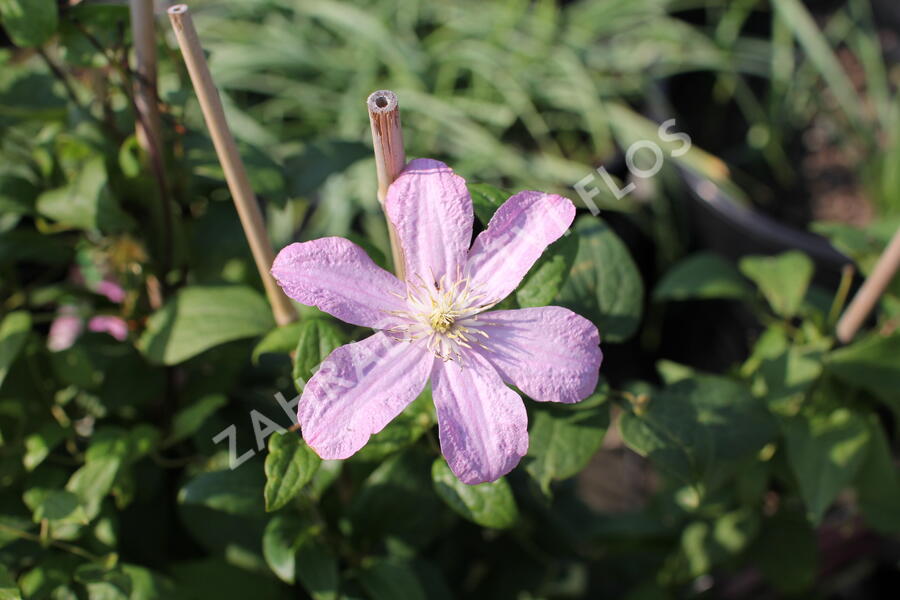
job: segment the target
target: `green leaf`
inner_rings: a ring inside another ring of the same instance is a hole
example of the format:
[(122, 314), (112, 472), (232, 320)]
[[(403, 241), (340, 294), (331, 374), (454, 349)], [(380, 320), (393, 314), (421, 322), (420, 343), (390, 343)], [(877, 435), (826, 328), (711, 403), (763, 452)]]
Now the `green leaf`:
[(95, 564), (84, 564), (75, 571), (75, 580), (85, 585), (88, 591), (88, 600), (128, 600), (131, 596), (132, 586), (130, 577), (120, 569), (107, 569)]
[(4, 565), (0, 565), (0, 600), (21, 600), (21, 593), (12, 576)]
[(578, 238), (572, 234), (564, 236), (548, 248), (526, 276), (516, 292), (516, 299), (521, 308), (547, 306), (553, 302), (566, 280), (575, 261), (579, 245)]
[(390, 455), (413, 444), (427, 431), (434, 425), (434, 406), (430, 389), (426, 388), (417, 398), (380, 432), (372, 436), (366, 444), (356, 455), (359, 460), (381, 461)]
[(192, 436), (202, 426), (205, 421), (227, 403), (227, 398), (220, 394), (204, 396), (177, 412), (173, 420), (172, 430), (167, 440), (167, 444), (172, 444)]
[(272, 354), (287, 354), (296, 348), (297, 342), (303, 327), (303, 322), (293, 322), (291, 323), (274, 329), (264, 336), (254, 348), (251, 359), (254, 364), (258, 363), (260, 356), (267, 353)]
[(0, 325), (0, 386), (2, 386), (11, 366), (21, 350), (29, 334), (31, 327), (31, 318), (29, 313), (25, 311), (16, 311), (7, 314)]
[(131, 593), (130, 600), (165, 600), (176, 597), (174, 584), (167, 578), (146, 568), (125, 563), (121, 568), (123, 573), (131, 580)]
[(344, 332), (332, 321), (324, 319), (309, 319), (301, 322), (294, 361), (293, 377), (298, 386), (298, 390), (303, 388), (301, 382), (305, 383), (312, 375), (315, 368), (335, 349), (345, 342)]
[(600, 447), (609, 423), (609, 409), (604, 395), (597, 394), (575, 405), (552, 405), (548, 403), (541, 403), (533, 407), (529, 434), (530, 442), (525, 464), (527, 469), (544, 491), (548, 493), (551, 481), (569, 478), (581, 471)]
[(755, 282), (775, 313), (783, 317), (790, 318), (798, 313), (813, 275), (813, 262), (801, 251), (790, 251), (773, 257), (752, 256), (743, 258), (740, 262), (740, 269), (743, 274)]
[(0, 0), (0, 19), (11, 40), (19, 47), (33, 47), (42, 45), (56, 32), (58, 24), (58, 13), (56, 0)]
[(494, 213), (511, 195), (491, 185), (482, 183), (469, 183), (467, 186), (471, 196), (475, 214), (483, 226), (487, 226)]
[[(420, 447), (412, 446), (401, 452), (390, 456), (372, 471), (354, 497), (349, 514), (355, 536), (380, 543), (386, 538), (403, 541), (408, 546), (424, 546), (440, 533), (440, 516), (445, 513), (444, 505), (434, 492), (432, 485), (432, 455), (422, 452)], [(352, 463), (345, 466), (345, 473), (351, 467)]]
[(86, 524), (89, 519), (78, 495), (68, 491), (60, 490), (47, 490), (34, 508), (33, 517), (35, 522), (39, 522), (44, 519), (55, 522)]
[(699, 376), (691, 379), (681, 380), (652, 395), (648, 403), (622, 415), (620, 429), (624, 442), (637, 453), (648, 458), (660, 468), (684, 483), (694, 484), (702, 482), (712, 485), (721, 483), (721, 478), (730, 474), (736, 467), (739, 461), (757, 451), (775, 435), (775, 427), (767, 411), (760, 401), (752, 397), (743, 385), (725, 378), (709, 376)]
[(338, 562), (327, 548), (312, 538), (307, 538), (300, 546), (297, 552), (296, 572), (305, 590), (311, 595), (314, 600), (336, 600), (338, 596)]
[(312, 527), (308, 522), (296, 516), (288, 514), (280, 514), (274, 516), (268, 523), (264, 532), (262, 541), (263, 553), (266, 562), (279, 579), (289, 584), (293, 584), (295, 580), (296, 568), (296, 554), (304, 537), (311, 535)]
[(742, 367), (742, 372), (747, 375), (754, 374), (753, 388), (755, 393), (764, 398), (773, 412), (782, 415), (791, 415), (796, 413), (802, 404), (806, 393), (822, 374), (822, 361), (825, 351), (824, 346), (791, 344), (787, 333), (781, 323), (772, 326), (761, 335), (754, 346), (752, 354)]
[(360, 582), (362, 586), (373, 600), (426, 600), (427, 596), (413, 568), (408, 563), (394, 559), (378, 559), (364, 567), (359, 576)]
[(33, 471), (65, 437), (66, 431), (55, 421), (51, 421), (42, 425), (38, 431), (28, 435), (25, 439), (25, 453), (23, 457), (23, 464), (28, 471)]
[(100, 230), (104, 232), (115, 232), (131, 228), (133, 224), (132, 219), (122, 211), (108, 189), (106, 169), (102, 156), (89, 161), (78, 170), (71, 182), (62, 188), (46, 192), (38, 198), (36, 206), (39, 213), (64, 225), (89, 230)]
[(271, 511), (277, 510), (287, 504), (312, 478), (321, 463), (321, 459), (306, 445), (297, 433), (286, 432), (284, 433), (275, 433), (270, 437), (268, 446), (269, 452), (265, 460), (266, 485), (264, 491), (266, 510)]
[(655, 301), (698, 299), (742, 299), (751, 297), (753, 291), (731, 262), (714, 253), (702, 252), (693, 255), (675, 264), (663, 277), (654, 290), (653, 295)]
[(150, 317), (145, 331), (137, 344), (150, 361), (169, 365), (178, 364), (208, 349), (229, 341), (260, 335), (271, 329), (273, 325), (271, 311), (265, 299), (252, 289), (239, 286), (196, 286), (184, 288), (172, 299)]
[(602, 219), (584, 215), (576, 221), (575, 231), (579, 239), (579, 247), (575, 262), (558, 298), (560, 304), (594, 321), (606, 342), (620, 342), (626, 340), (636, 331), (642, 314), (643, 294), (643, 283), (637, 268), (623, 243)]
[(248, 463), (234, 470), (216, 471), (199, 474), (186, 483), (178, 492), (178, 502), (184, 504), (199, 505), (233, 515), (259, 516), (264, 513), (263, 497), (260, 491), (263, 486), (259, 471)]
[(518, 509), (510, 487), (504, 478), (491, 482), (474, 485), (463, 484), (451, 471), (444, 458), (438, 457), (432, 465), (432, 477), (435, 491), (452, 509), (463, 517), (483, 527), (502, 529), (512, 527), (518, 519)]
[(14, 175), (0, 174), (0, 213), (10, 215), (32, 215), (34, 211), (34, 202), (40, 190), (26, 178)]
[(105, 456), (88, 461), (71, 476), (66, 486), (67, 490), (76, 494), (84, 505), (89, 518), (93, 519), (99, 513), (101, 501), (111, 490), (122, 462), (121, 458), (117, 456)]
[(783, 510), (771, 518), (763, 521), (760, 534), (753, 544), (748, 554), (753, 563), (759, 567), (768, 580), (777, 590), (790, 597), (801, 597), (800, 593), (812, 586), (816, 579), (818, 569), (817, 542), (815, 533), (801, 514), (787, 513)]
[(861, 339), (846, 347), (834, 351), (826, 357), (825, 367), (827, 371), (845, 382), (872, 392), (900, 410), (900, 359), (900, 332), (885, 336), (875, 334)]
[(248, 570), (232, 562), (226, 562), (225, 557), (196, 560), (187, 560), (171, 561), (170, 571), (175, 580), (177, 593), (166, 600), (190, 600), (212, 598), (219, 600), (245, 600), (250, 597), (256, 600), (283, 600), (287, 597), (283, 584), (269, 574), (264, 572), (265, 566), (260, 562), (254, 560), (254, 570)]
[(759, 528), (759, 516), (748, 509), (742, 509), (724, 514), (711, 522), (703, 521), (695, 521), (689, 524), (682, 530), (680, 551), (676, 556), (677, 563), (666, 565), (670, 568), (679, 567), (674, 574), (674, 582), (681, 583), (710, 572), (712, 568), (721, 564), (731, 557), (739, 554), (755, 536)]
[(830, 412), (809, 408), (796, 417), (785, 419), (782, 423), (789, 460), (798, 482), (801, 495), (806, 505), (808, 518), (815, 524), (819, 523), (825, 512), (840, 491), (851, 483), (865, 458), (871, 434), (865, 419), (857, 413), (846, 408), (838, 408)]
[(887, 535), (895, 535), (900, 529), (900, 475), (894, 462), (889, 442), (883, 428), (875, 415), (871, 415), (866, 421), (870, 432), (870, 441), (865, 460), (860, 467), (855, 481), (860, 507), (867, 523), (877, 530)]

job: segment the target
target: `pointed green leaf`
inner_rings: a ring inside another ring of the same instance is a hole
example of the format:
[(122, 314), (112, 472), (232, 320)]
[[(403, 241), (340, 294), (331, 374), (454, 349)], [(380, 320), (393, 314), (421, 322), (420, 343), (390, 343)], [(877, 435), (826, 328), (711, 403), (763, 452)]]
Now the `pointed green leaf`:
[(740, 260), (740, 269), (743, 274), (755, 282), (774, 312), (783, 317), (790, 318), (797, 314), (801, 306), (808, 287), (811, 281), (814, 269), (812, 261), (804, 253), (797, 251), (790, 251), (773, 257), (751, 256)]
[(533, 407), (529, 434), (530, 442), (525, 464), (527, 470), (547, 493), (551, 481), (569, 478), (581, 471), (600, 447), (609, 423), (609, 408), (605, 402), (605, 396), (597, 394), (575, 405), (553, 405), (549, 403), (541, 403)]
[(99, 230), (105, 232), (116, 232), (130, 228), (134, 221), (121, 209), (108, 188), (106, 168), (102, 157), (97, 157), (87, 162), (66, 186), (46, 192), (38, 198), (36, 206), (39, 213), (64, 225), (89, 230)]
[(693, 255), (675, 264), (664, 276), (653, 291), (653, 296), (656, 301), (698, 299), (743, 299), (751, 296), (752, 290), (746, 281), (731, 262), (714, 253), (702, 252)]
[(254, 364), (258, 362), (261, 354), (287, 354), (296, 348), (298, 339), (301, 333), (303, 326), (303, 322), (294, 322), (274, 329), (264, 336), (256, 346), (253, 351), (251, 359)]
[(865, 460), (859, 469), (855, 482), (861, 510), (867, 523), (877, 530), (887, 535), (893, 535), (900, 531), (900, 474), (894, 462), (889, 442), (882, 426), (875, 415), (870, 415), (867, 421), (870, 433), (870, 441)]
[(806, 504), (808, 517), (814, 524), (819, 522), (840, 491), (851, 483), (865, 458), (871, 433), (864, 418), (857, 413), (846, 408), (838, 408), (830, 412), (809, 408), (795, 417), (784, 420), (782, 424), (786, 440), (789, 461), (799, 484), (801, 494)]
[(432, 465), (432, 475), (435, 491), (453, 510), (465, 518), (484, 527), (499, 529), (511, 528), (518, 519), (518, 509), (510, 487), (504, 478), (492, 482), (473, 485), (464, 484), (455, 476), (443, 458), (439, 457)]
[(21, 593), (12, 576), (4, 565), (0, 565), (0, 600), (21, 600)]
[(643, 283), (637, 268), (624, 244), (602, 219), (584, 215), (576, 221), (573, 234), (579, 238), (579, 247), (574, 264), (558, 298), (560, 304), (588, 318), (596, 323), (606, 342), (619, 342), (628, 339), (636, 330), (641, 319), (643, 300)]
[(34, 521), (39, 522), (44, 519), (53, 522), (86, 524), (89, 520), (78, 495), (69, 491), (59, 490), (47, 490), (42, 492), (33, 512)]
[(303, 320), (300, 325), (296, 346), (296, 351), (294, 362), (293, 376), (298, 388), (301, 392), (303, 386), (313, 374), (315, 368), (335, 349), (345, 343), (345, 336), (342, 330), (333, 322), (327, 319), (316, 319)]
[(178, 411), (173, 419), (172, 430), (167, 442), (169, 445), (192, 436), (203, 424), (207, 419), (227, 403), (227, 398), (220, 394), (204, 396), (193, 402), (188, 406)]
[(66, 486), (67, 490), (76, 494), (84, 505), (89, 518), (93, 519), (99, 513), (101, 501), (110, 491), (114, 483), (122, 461), (119, 456), (105, 456), (88, 461), (71, 476)]
[(0, 21), (12, 41), (19, 47), (33, 47), (42, 45), (56, 32), (58, 24), (58, 12), (56, 0), (0, 0)]
[(202, 473), (192, 478), (178, 492), (178, 503), (203, 506), (232, 515), (261, 516), (265, 513), (262, 494), (260, 492), (263, 487), (262, 474), (252, 463), (247, 463), (236, 469)]
[(297, 552), (296, 572), (304, 589), (311, 595), (314, 600), (336, 600), (338, 596), (339, 577), (337, 561), (328, 548), (321, 544), (313, 538), (307, 538), (301, 544)]
[(291, 584), (295, 582), (296, 566), (296, 553), (303, 539), (312, 534), (312, 526), (306, 521), (294, 515), (288, 514), (278, 514), (273, 517), (267, 525), (263, 535), (262, 545), (264, 558), (271, 569), (282, 581)]
[(521, 308), (546, 306), (552, 304), (569, 275), (577, 254), (579, 244), (577, 236), (570, 234), (564, 236), (550, 246), (528, 273), (516, 292), (516, 300)]
[(619, 425), (624, 442), (637, 453), (647, 457), (660, 468), (683, 483), (721, 483), (721, 477), (731, 473), (740, 460), (756, 452), (775, 435), (774, 423), (761, 401), (751, 396), (748, 390), (739, 383), (722, 377), (699, 376), (681, 380), (652, 395), (647, 404), (631, 412), (623, 413)]
[(29, 313), (25, 311), (16, 311), (7, 314), (0, 325), (0, 386), (2, 386), (10, 367), (20, 352), (27, 338), (31, 328), (31, 318)]
[(147, 327), (138, 344), (143, 353), (153, 362), (171, 365), (182, 362), (208, 349), (229, 341), (260, 335), (271, 329), (273, 325), (272, 314), (267, 302), (259, 293), (249, 288), (240, 286), (195, 286), (184, 288), (172, 299), (150, 317)]
[(370, 564), (366, 565), (360, 574), (360, 582), (370, 597), (374, 600), (426, 600), (427, 596), (412, 566), (407, 562), (395, 559), (377, 559)]
[(836, 350), (828, 355), (825, 364), (826, 370), (845, 382), (872, 392), (900, 410), (900, 331), (886, 336), (875, 334), (860, 339), (849, 346)]
[(265, 472), (267, 480), (264, 491), (266, 510), (271, 511), (277, 510), (289, 502), (312, 478), (321, 463), (321, 459), (303, 441), (297, 433), (286, 432), (284, 433), (274, 433), (269, 440), (269, 452), (265, 461)]
[(511, 195), (491, 185), (482, 183), (471, 183), (467, 186), (472, 198), (473, 207), (476, 215), (481, 224), (486, 227), (496, 211)]

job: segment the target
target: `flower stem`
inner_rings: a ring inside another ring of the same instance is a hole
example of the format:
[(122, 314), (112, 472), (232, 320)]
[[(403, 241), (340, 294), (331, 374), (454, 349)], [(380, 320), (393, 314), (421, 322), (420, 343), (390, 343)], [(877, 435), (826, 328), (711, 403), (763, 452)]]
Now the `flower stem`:
[(297, 314), (293, 306), (278, 286), (269, 271), (274, 260), (274, 253), (268, 238), (261, 212), (233, 137), (228, 127), (222, 103), (213, 81), (187, 5), (179, 4), (167, 9), (172, 24), (218, 157), (223, 169), (228, 187), (236, 207), (277, 324), (284, 325), (297, 319)]
[(849, 343), (855, 336), (858, 330), (883, 294), (900, 267), (900, 229), (898, 229), (879, 259), (871, 273), (848, 306), (837, 325), (837, 336), (840, 342)]
[[(389, 90), (379, 90), (372, 93), (367, 100), (367, 104), (372, 134), (378, 184), (378, 199), (383, 208), (389, 186), (402, 171), (406, 162), (397, 96)], [(388, 219), (387, 223), (395, 272), (400, 279), (405, 278), (404, 257), (393, 226)]]

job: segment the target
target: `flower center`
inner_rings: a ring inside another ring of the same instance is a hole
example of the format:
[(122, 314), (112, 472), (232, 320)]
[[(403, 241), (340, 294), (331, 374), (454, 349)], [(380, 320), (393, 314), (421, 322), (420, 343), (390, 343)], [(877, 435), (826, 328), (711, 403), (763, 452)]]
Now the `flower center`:
[(454, 322), (454, 318), (451, 312), (443, 309), (436, 309), (432, 314), (429, 320), (431, 328), (438, 333), (446, 333), (452, 326)]
[(390, 330), (400, 340), (411, 341), (424, 340), (429, 350), (444, 360), (459, 360), (462, 356), (462, 348), (470, 348), (474, 345), (485, 348), (481, 340), (488, 335), (480, 329), (477, 314), (491, 306), (478, 303), (482, 295), (472, 291), (466, 278), (461, 278), (450, 285), (445, 276), (437, 285), (424, 282), (407, 282), (407, 310), (394, 313), (404, 322)]

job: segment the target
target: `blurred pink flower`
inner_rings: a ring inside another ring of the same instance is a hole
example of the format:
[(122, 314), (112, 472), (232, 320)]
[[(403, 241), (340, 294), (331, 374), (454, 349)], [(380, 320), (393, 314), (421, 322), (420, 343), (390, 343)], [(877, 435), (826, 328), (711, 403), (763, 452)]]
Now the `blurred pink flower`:
[(48, 335), (47, 344), (48, 349), (55, 352), (65, 350), (73, 345), (83, 329), (83, 323), (81, 317), (77, 315), (76, 310), (70, 306), (64, 306), (60, 308), (58, 315), (51, 324)]
[(438, 160), (413, 160), (389, 189), (384, 208), (398, 235), (405, 262), (406, 283), (374, 264), (361, 248), (342, 238), (333, 237), (289, 245), (278, 254), (271, 271), (287, 295), (299, 302), (315, 306), (348, 323), (379, 330), (369, 338), (335, 349), (306, 385), (297, 412), (305, 440), (323, 459), (341, 459), (351, 456), (404, 409), (431, 380), (443, 454), (457, 477), (468, 485), (495, 480), (512, 470), (528, 449), (527, 413), (519, 395), (505, 384), (511, 384), (535, 400), (574, 403), (590, 395), (596, 387), (602, 356), (598, 331), (591, 322), (565, 308), (555, 306), (486, 312), (511, 293), (548, 245), (563, 235), (575, 216), (575, 208), (567, 198), (533, 191), (518, 192), (499, 208), (486, 229), (471, 243), (474, 208), (464, 180)]
[[(77, 309), (70, 305), (65, 305), (60, 308), (58, 315), (51, 324), (48, 336), (47, 346), (49, 350), (56, 352), (70, 348), (82, 333), (84, 328), (84, 321), (77, 313)], [(87, 325), (89, 331), (109, 334), (119, 341), (123, 341), (127, 338), (128, 332), (127, 322), (122, 318), (110, 315), (99, 315), (90, 318)]]
[(119, 283), (110, 278), (105, 278), (96, 285), (94, 290), (95, 292), (104, 296), (111, 302), (118, 304), (122, 303), (125, 298), (125, 291)]
[(91, 318), (88, 323), (88, 329), (93, 332), (107, 333), (119, 341), (123, 341), (127, 338), (128, 332), (128, 326), (125, 320), (119, 317), (108, 315), (99, 315)]

